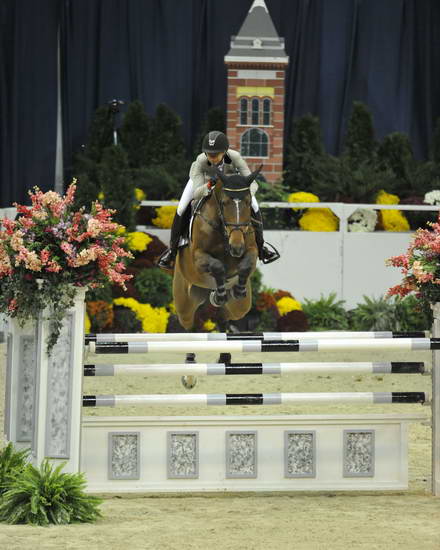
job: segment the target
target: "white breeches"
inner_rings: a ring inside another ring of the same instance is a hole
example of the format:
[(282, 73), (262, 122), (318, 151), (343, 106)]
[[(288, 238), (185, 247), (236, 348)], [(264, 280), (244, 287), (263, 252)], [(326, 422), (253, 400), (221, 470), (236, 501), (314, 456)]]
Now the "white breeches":
[[(191, 201), (193, 197), (194, 191), (194, 185), (192, 179), (189, 179), (185, 187), (179, 202), (177, 209), (177, 215), (182, 216), (187, 207)], [(252, 196), (252, 200), (251, 204), (253, 210), (256, 214), (259, 210), (259, 206), (255, 196)]]

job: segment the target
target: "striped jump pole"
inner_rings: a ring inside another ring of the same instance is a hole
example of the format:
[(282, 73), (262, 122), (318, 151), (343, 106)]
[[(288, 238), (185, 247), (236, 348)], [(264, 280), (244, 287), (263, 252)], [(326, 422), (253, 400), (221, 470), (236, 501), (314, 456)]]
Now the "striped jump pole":
[(382, 339), (311, 339), (284, 341), (249, 340), (223, 341), (184, 341), (178, 342), (172, 341), (132, 342), (97, 343), (89, 342), (89, 351), (98, 354), (114, 354), (166, 352), (192, 353), (201, 352), (243, 352), (247, 353), (256, 352), (311, 352), (344, 351), (407, 351), (440, 350), (440, 338), (384, 338)]
[(147, 375), (155, 376), (186, 375), (206, 376), (217, 375), (283, 375), (303, 373), (360, 374), (360, 373), (375, 374), (381, 373), (386, 374), (423, 374), (425, 370), (423, 362), (356, 362), (348, 363), (314, 362), (301, 362), (299, 363), (200, 363), (174, 364), (92, 364), (84, 365), (84, 376), (102, 376)]
[(180, 405), (188, 406), (259, 405), (310, 404), (346, 403), (386, 404), (397, 403), (425, 403), (429, 401), (429, 395), (424, 392), (363, 392), (329, 393), (278, 393), (256, 394), (196, 394), (190, 395), (186, 394), (120, 395), (83, 395), (83, 407), (113, 407), (129, 405), (161, 405)]
[(427, 335), (423, 331), (404, 332), (393, 332), (389, 331), (369, 332), (337, 331), (329, 331), (327, 332), (272, 332), (250, 333), (137, 333), (127, 334), (123, 333), (113, 334), (89, 334), (85, 335), (85, 343), (96, 342), (94, 343), (127, 342), (176, 341), (216, 341), (249, 340), (282, 341), (300, 339), (315, 339), (364, 338), (368, 339), (385, 338), (423, 338)]

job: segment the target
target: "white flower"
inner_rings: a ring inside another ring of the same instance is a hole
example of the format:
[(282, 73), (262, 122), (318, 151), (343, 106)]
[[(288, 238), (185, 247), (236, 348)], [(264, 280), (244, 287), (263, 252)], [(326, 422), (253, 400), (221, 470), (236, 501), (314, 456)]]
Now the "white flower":
[(348, 232), (370, 232), (374, 231), (377, 221), (377, 214), (375, 210), (365, 209), (360, 208), (355, 211), (348, 219)]
[(425, 194), (424, 200), (423, 202), (427, 204), (434, 205), (440, 205), (440, 190), (434, 190)]

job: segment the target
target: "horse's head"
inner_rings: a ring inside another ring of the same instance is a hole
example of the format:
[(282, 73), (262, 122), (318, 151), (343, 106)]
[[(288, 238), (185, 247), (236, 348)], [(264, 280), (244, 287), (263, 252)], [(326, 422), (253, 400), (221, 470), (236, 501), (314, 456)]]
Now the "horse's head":
[(224, 175), (216, 167), (216, 172), (222, 183), (216, 186), (215, 195), (218, 201), (220, 218), (223, 225), (228, 243), (231, 256), (238, 258), (242, 257), (245, 251), (245, 239), (248, 232), (252, 226), (251, 215), (251, 204), (252, 196), (258, 187), (256, 183), (253, 183), (261, 168), (246, 177), (236, 174), (229, 176)]

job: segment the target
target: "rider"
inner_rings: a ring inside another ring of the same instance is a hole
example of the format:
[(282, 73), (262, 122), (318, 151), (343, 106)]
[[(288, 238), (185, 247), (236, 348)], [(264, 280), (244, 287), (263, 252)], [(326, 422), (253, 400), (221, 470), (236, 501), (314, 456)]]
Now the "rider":
[[(211, 131), (204, 137), (202, 145), (202, 152), (192, 164), (189, 175), (189, 179), (186, 185), (178, 205), (171, 229), (170, 246), (163, 254), (157, 264), (160, 268), (167, 269), (173, 268), (183, 227), (182, 219), (187, 208), (193, 198), (200, 198), (208, 195), (215, 184), (216, 177), (213, 170), (213, 166), (217, 166), (219, 170), (228, 175), (239, 172), (243, 176), (248, 176), (251, 172), (246, 162), (238, 151), (229, 149), (229, 141), (224, 133), (217, 131)], [(253, 212), (255, 237), (260, 259), (265, 263), (269, 263), (279, 258), (279, 253), (267, 247), (264, 242), (262, 217), (256, 198), (252, 195), (252, 208)]]

